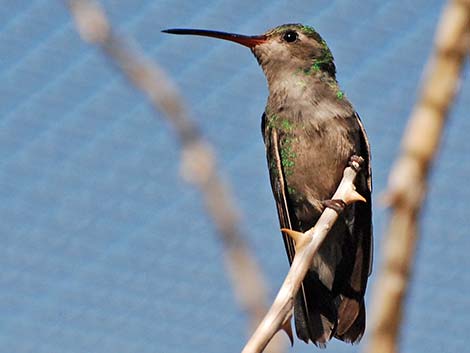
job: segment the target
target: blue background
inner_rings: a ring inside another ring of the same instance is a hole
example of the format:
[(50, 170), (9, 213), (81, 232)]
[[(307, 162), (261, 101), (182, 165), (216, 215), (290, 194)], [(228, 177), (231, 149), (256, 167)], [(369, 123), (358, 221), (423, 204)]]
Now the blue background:
[[(145, 99), (133, 90), (97, 49), (84, 44), (77, 35), (64, 3), (44, 0), (0, 1), (0, 352), (237, 352), (245, 343), (246, 317), (238, 309), (224, 270), (221, 246), (202, 206), (198, 193), (181, 180), (178, 168), (179, 148), (172, 131), (160, 115), (155, 117)], [(325, 37), (335, 55), (340, 84), (362, 117), (373, 147), (376, 260), (372, 283), (376, 278), (386, 214), (376, 201), (385, 189), (389, 168), (397, 153), (401, 134), (416, 97), (423, 68), (431, 49), (435, 27), (445, 1), (438, 0), (290, 1), (164, 1), (108, 0), (103, 3), (118, 31), (138, 44), (147, 55), (161, 63), (181, 87), (193, 116), (216, 149), (223, 174), (229, 178), (243, 213), (243, 226), (269, 280), (272, 297), (288, 269), (268, 179), (259, 121), (267, 96), (266, 80), (248, 49), (233, 44), (206, 38), (169, 36), (159, 32), (165, 27), (194, 27), (257, 34), (282, 23), (300, 22), (312, 25)], [(403, 329), (402, 352), (466, 352), (470, 320), (470, 295), (469, 179), (470, 83), (467, 67), (431, 180), (429, 196), (422, 217), (421, 238)], [(331, 352), (357, 352), (361, 348), (339, 343), (331, 343)], [(316, 348), (297, 341), (292, 351), (309, 353)]]

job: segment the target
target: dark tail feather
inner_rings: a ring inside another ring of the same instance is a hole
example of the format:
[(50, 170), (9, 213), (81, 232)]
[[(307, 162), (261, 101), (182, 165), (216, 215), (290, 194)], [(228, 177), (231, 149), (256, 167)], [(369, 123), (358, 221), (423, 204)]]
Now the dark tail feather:
[(316, 345), (321, 348), (325, 348), (327, 343), (336, 332), (337, 312), (331, 292), (322, 284), (315, 273), (309, 272), (306, 277), (300, 290), (296, 298), (294, 306), (294, 312), (296, 331), (298, 337), (307, 343), (310, 339)]
[(364, 300), (362, 297), (359, 300), (348, 298), (343, 298), (338, 311), (338, 326), (335, 337), (343, 341), (350, 343), (358, 343), (362, 337), (365, 329), (366, 320)]

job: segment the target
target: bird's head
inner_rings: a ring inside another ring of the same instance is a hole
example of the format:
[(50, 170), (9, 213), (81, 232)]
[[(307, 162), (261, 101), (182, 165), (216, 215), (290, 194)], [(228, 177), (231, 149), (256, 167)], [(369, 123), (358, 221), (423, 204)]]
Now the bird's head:
[(162, 31), (166, 33), (188, 35), (195, 35), (211, 37), (227, 40), (241, 44), (251, 49), (266, 74), (268, 81), (279, 73), (297, 73), (300, 71), (308, 75), (313, 75), (317, 73), (327, 74), (335, 79), (335, 67), (333, 57), (329, 48), (326, 43), (318, 33), (311, 27), (299, 24), (286, 24), (274, 28), (261, 35), (249, 36), (231, 33), (207, 30), (191, 29), (169, 29)]

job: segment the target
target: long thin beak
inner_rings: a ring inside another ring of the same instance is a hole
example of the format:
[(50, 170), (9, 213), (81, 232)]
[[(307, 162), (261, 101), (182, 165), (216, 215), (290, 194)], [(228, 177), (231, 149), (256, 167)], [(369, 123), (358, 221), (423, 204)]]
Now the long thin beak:
[(264, 43), (267, 39), (265, 35), (253, 36), (248, 36), (237, 34), (222, 32), (218, 31), (195, 29), (167, 29), (161, 31), (165, 33), (184, 35), (196, 35), (216, 38), (230, 41), (235, 42), (250, 48), (251, 49), (260, 44)]

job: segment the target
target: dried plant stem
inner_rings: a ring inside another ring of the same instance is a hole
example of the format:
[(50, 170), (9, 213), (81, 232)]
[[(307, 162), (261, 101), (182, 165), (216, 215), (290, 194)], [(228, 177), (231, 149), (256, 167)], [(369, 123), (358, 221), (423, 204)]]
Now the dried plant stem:
[(412, 113), (402, 141), (402, 150), (390, 173), (389, 184), (385, 199), (392, 208), (388, 229), (383, 246), (384, 262), (378, 274), (373, 294), (371, 326), (368, 344), (364, 351), (368, 353), (398, 353), (398, 336), (403, 314), (403, 304), (410, 278), (418, 236), (418, 217), (425, 196), (429, 171), (439, 146), (448, 111), (456, 93), (463, 64), (469, 45), (470, 23), (470, 0), (454, 0), (449, 2), (442, 15), (436, 35), (435, 49), (428, 65), (420, 96)]
[[(225, 248), (225, 257), (232, 284), (240, 305), (249, 315), (251, 328), (258, 324), (267, 309), (266, 285), (259, 266), (249, 252), (239, 228), (239, 218), (234, 203), (225, 183), (217, 172), (216, 162), (212, 149), (204, 139), (195, 125), (190, 119), (177, 88), (161, 68), (149, 60), (135, 48), (131, 48), (123, 39), (116, 35), (98, 2), (91, 0), (69, 0), (69, 6), (79, 33), (83, 40), (99, 46), (104, 52), (121, 70), (127, 79), (147, 97), (155, 110), (164, 112), (166, 117), (176, 131), (182, 145), (182, 159), (181, 170), (187, 181), (198, 187), (202, 194), (209, 214), (218, 230)], [(283, 352), (282, 345), (271, 346), (271, 353)]]
[[(292, 332), (290, 324), (293, 309), (294, 299), (307, 272), (311, 265), (315, 254), (338, 218), (338, 213), (330, 208), (326, 208), (319, 219), (315, 226), (306, 232), (302, 233), (290, 230), (282, 230), (287, 234), (293, 238), (295, 242), (296, 252), (289, 271), (282, 285), (274, 302), (266, 315), (244, 348), (242, 353), (257, 353), (262, 352), (271, 339), (279, 330), (284, 329), (290, 337), (292, 342)], [(365, 201), (365, 199), (355, 191), (354, 180), (360, 168), (360, 164), (356, 161), (351, 161), (353, 167), (347, 167), (344, 172), (342, 180), (332, 199), (339, 199), (348, 204), (358, 201)]]

